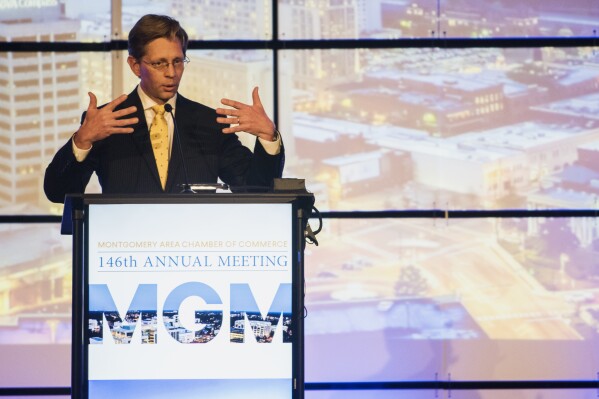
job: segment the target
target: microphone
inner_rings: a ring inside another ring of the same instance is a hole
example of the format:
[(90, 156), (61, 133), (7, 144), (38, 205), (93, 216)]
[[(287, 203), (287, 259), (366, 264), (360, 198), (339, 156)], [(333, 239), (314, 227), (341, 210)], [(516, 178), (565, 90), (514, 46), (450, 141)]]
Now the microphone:
[(181, 158), (181, 162), (183, 166), (184, 172), (184, 182), (183, 189), (180, 193), (196, 193), (191, 187), (189, 181), (188, 175), (187, 168), (183, 154), (181, 142), (181, 137), (178, 131), (177, 124), (174, 116), (172, 112), (174, 108), (170, 104), (166, 103), (164, 107), (166, 112), (170, 114), (173, 121), (174, 127), (174, 135), (177, 137), (173, 137), (173, 141), (177, 141), (178, 145), (178, 150)]

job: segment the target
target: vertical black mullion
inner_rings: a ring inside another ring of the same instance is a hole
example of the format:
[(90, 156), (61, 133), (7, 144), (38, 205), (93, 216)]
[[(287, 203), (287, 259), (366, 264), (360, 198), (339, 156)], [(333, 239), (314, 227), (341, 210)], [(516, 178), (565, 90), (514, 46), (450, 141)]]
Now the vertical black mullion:
[(273, 119), (276, 126), (278, 126), (279, 122), (279, 96), (278, 61), (278, 48), (277, 44), (279, 40), (278, 33), (278, 0), (272, 0), (272, 36), (271, 40), (272, 44), (273, 70)]
[(79, 201), (75, 201), (78, 203), (73, 204), (73, 209), (66, 209), (65, 212), (72, 212), (72, 302), (71, 365), (71, 395), (73, 399), (78, 399), (82, 398), (83, 382), (85, 378), (83, 365), (85, 346), (83, 335), (84, 323), (83, 325), (84, 293), (84, 289), (83, 284), (85, 272), (84, 268), (85, 264), (85, 258), (84, 239), (87, 235), (85, 231), (86, 226), (84, 223), (84, 212), (80, 207)]
[[(437, 5), (436, 11), (437, 17), (436, 25), (437, 33), (437, 38), (440, 38), (441, 36), (441, 19), (440, 21), (441, 15), (441, 1), (443, 0), (438, 0), (436, 1)], [(445, 35), (446, 34), (442, 35), (445, 36)]]

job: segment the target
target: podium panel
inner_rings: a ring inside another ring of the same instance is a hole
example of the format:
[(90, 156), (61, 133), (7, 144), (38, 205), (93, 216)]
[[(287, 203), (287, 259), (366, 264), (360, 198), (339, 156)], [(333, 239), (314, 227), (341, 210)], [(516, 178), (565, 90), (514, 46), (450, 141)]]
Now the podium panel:
[(83, 196), (83, 252), (82, 316), (78, 323), (82, 330), (81, 373), (74, 376), (75, 396), (80, 386), (80, 397), (93, 399), (110, 397), (149, 398), (196, 398), (200, 395), (216, 399), (230, 399), (251, 397), (289, 399), (303, 398), (303, 273), (301, 266), (303, 258), (302, 209), (292, 196), (244, 195), (203, 196), (109, 199), (103, 196)]

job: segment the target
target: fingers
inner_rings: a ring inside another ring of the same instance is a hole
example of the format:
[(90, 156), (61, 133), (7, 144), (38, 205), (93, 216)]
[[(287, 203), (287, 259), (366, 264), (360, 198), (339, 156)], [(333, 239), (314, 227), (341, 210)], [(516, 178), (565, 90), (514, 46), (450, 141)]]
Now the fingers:
[(125, 94), (123, 94), (121, 95), (107, 104), (105, 108), (109, 109), (111, 111), (115, 109), (115, 108), (126, 100), (128, 96)]
[[(104, 108), (112, 112), (115, 108), (126, 100), (128, 96), (126, 94), (122, 94), (122, 95), (118, 97), (106, 105)], [(89, 98), (90, 98), (90, 102), (88, 106), (88, 112), (92, 110), (97, 110), (97, 97), (92, 92), (88, 92)], [(130, 114), (136, 111), (136, 107), (132, 106), (123, 110), (117, 111), (115, 114), (116, 117), (118, 117)]]
[(129, 134), (133, 133), (134, 129), (131, 127), (126, 127), (124, 128), (112, 128), (110, 134)]
[(247, 124), (245, 122), (243, 127), (241, 124), (240, 117), (238, 116), (229, 116), (225, 117), (217, 117), (216, 120), (219, 123), (229, 125), (236, 125), (234, 126), (230, 126), (222, 129), (222, 132), (227, 134), (232, 133), (241, 132), (245, 130)]
[[(221, 104), (234, 108), (238, 110), (248, 107), (248, 105), (231, 99), (223, 98), (221, 100)], [(252, 97), (253, 105), (263, 107), (259, 96), (259, 86), (255, 86), (252, 92)], [(223, 110), (220, 107), (219, 110)], [(222, 111), (221, 114), (225, 114)]]
[(217, 117), (216, 121), (219, 123), (224, 124), (239, 124), (240, 122), (238, 117)]
[(113, 134), (128, 134), (134, 131), (133, 125), (139, 124), (139, 119), (133, 115), (137, 111), (137, 107), (133, 106), (114, 111), (121, 104), (127, 99), (127, 95), (123, 94), (101, 108), (97, 109), (97, 98), (93, 93), (89, 92), (90, 102), (85, 119), (77, 135), (78, 139), (77, 145), (86, 145), (80, 148), (88, 148), (95, 142), (103, 139)]
[(239, 116), (240, 112), (239, 111), (235, 109), (230, 109), (218, 108), (215, 110), (217, 114), (226, 116), (227, 117), (232, 116), (230, 117), (235, 117)]
[(246, 132), (254, 135), (260, 137), (268, 138), (272, 137), (274, 129), (274, 125), (265, 112), (259, 94), (259, 89), (257, 86), (252, 89), (252, 105), (248, 105), (243, 103), (225, 98), (221, 99), (222, 104), (232, 108), (217, 108), (216, 113), (221, 116), (216, 118), (216, 122), (235, 126), (223, 127), (222, 132), (226, 134), (241, 132)]
[(114, 121), (113, 126), (126, 126), (133, 125), (138, 123), (138, 118), (130, 118), (126, 119), (119, 119)]
[(88, 92), (88, 97), (89, 95), (90, 100), (87, 111), (89, 112), (89, 111), (97, 109), (97, 99), (95, 95), (91, 92)]
[(221, 104), (237, 109), (241, 109), (244, 108), (249, 106), (245, 104), (237, 101), (225, 98), (224, 98), (222, 99), (221, 100)]
[(225, 128), (222, 129), (222, 133), (229, 134), (233, 133), (242, 132), (244, 131), (244, 129), (238, 125), (237, 126), (233, 126)]
[(121, 104), (127, 99), (127, 95), (123, 94), (109, 103), (99, 111), (104, 114), (105, 122), (106, 126), (112, 128), (109, 132), (110, 134), (115, 133), (129, 133), (134, 130), (131, 128), (126, 128), (127, 131), (113, 130), (115, 127), (119, 127), (136, 124), (139, 122), (137, 117), (122, 119), (123, 117), (130, 116), (137, 111), (137, 107), (133, 106), (115, 111), (114, 108)]
[(137, 117), (123, 118), (122, 117), (130, 115), (136, 112), (136, 107), (132, 106), (125, 109), (111, 112), (104, 121), (106, 130), (108, 134), (121, 133), (131, 133), (134, 129), (130, 126), (136, 124), (140, 121)]
[(252, 94), (253, 105), (258, 106), (262, 107), (262, 104), (259, 95), (259, 89), (257, 86), (253, 88)]
[(140, 120), (136, 117), (124, 118), (124, 117), (133, 115), (137, 110), (136, 106), (131, 106), (127, 108), (115, 111), (112, 110), (114, 104), (119, 104), (127, 98), (126, 94), (123, 100), (122, 95), (98, 111), (103, 115), (103, 129), (108, 135), (118, 133), (132, 133), (134, 129), (129, 125), (136, 125)]
[[(130, 115), (136, 112), (137, 110), (138, 109), (134, 106), (132, 106), (121, 110), (115, 111), (112, 112), (112, 115), (116, 118), (120, 118), (125, 116)], [(137, 121), (137, 118), (133, 118), (136, 119)]]

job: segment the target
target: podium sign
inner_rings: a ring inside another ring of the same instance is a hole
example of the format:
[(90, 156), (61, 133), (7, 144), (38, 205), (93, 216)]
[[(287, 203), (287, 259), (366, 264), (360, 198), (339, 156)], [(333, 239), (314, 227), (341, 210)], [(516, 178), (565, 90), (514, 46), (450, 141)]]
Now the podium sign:
[(173, 199), (109, 201), (102, 197), (84, 203), (84, 268), (82, 333), (83, 347), (82, 356), (83, 367), (81, 396), (93, 399), (111, 397), (147, 398), (160, 397), (229, 399), (242, 398), (302, 398), (303, 335), (301, 282), (303, 273), (299, 269), (303, 247), (298, 238), (298, 207), (294, 201), (281, 201), (281, 197), (223, 196), (192, 197), (205, 200), (196, 203), (188, 197)]

